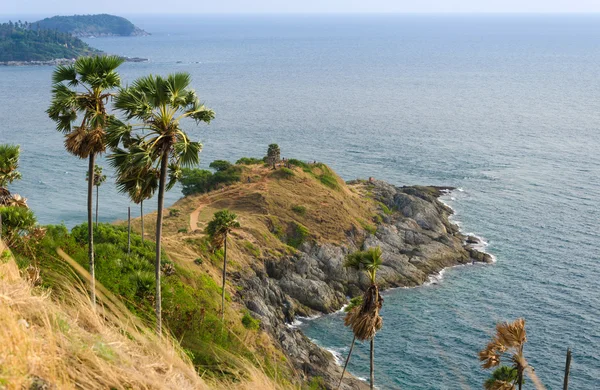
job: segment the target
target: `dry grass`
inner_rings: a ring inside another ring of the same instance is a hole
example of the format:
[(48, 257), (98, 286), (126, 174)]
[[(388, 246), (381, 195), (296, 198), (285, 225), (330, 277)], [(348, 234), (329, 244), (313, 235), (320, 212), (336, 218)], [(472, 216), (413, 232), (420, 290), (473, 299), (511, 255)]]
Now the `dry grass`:
[[(191, 363), (179, 348), (176, 342), (167, 336), (159, 337), (151, 330), (146, 328), (137, 317), (130, 313), (120, 301), (99, 284), (97, 293), (99, 305), (96, 312), (92, 308), (83, 286), (61, 285), (61, 300), (57, 301), (22, 277), (12, 257), (0, 240), (0, 346), (0, 389), (19, 389), (47, 385), (51, 388), (70, 389), (224, 389), (282, 389), (261, 371), (242, 359), (239, 364), (244, 373), (244, 381), (225, 383), (207, 383), (198, 376)], [(88, 273), (61, 252), (60, 256), (85, 278)]]

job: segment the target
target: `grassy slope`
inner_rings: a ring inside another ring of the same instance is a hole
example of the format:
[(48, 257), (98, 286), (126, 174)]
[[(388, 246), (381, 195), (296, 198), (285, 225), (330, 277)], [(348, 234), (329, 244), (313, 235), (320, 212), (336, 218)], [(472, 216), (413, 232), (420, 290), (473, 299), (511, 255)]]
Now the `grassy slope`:
[[(324, 165), (317, 164), (302, 168), (272, 170), (261, 165), (244, 166), (241, 182), (206, 194), (186, 197), (171, 207), (164, 222), (164, 246), (169, 259), (174, 263), (175, 274), (163, 277), (163, 317), (171, 332), (180, 342), (191, 362), (209, 385), (218, 388), (298, 388), (297, 376), (271, 337), (248, 322), (248, 311), (235, 298), (243, 293), (235, 282), (250, 267), (263, 267), (264, 258), (276, 259), (295, 252), (302, 241), (341, 242), (347, 231), (372, 227), (378, 206), (364, 195), (365, 189), (359, 185), (349, 187)], [(155, 213), (146, 216), (146, 245), (142, 247), (139, 235), (133, 234), (132, 258), (126, 255), (126, 234), (123, 228), (102, 226), (96, 231), (96, 277), (122, 298), (129, 309), (134, 311), (148, 328), (152, 328), (152, 285), (144, 286), (144, 275), (152, 275), (152, 252), (155, 218)], [(57, 281), (52, 278), (57, 270), (64, 275), (65, 264), (54, 252), (54, 248), (61, 247), (86, 269), (87, 259), (82, 226), (69, 233), (61, 227), (49, 228), (43, 242), (32, 255), (40, 266), (44, 283), (56, 289)], [(225, 328), (221, 327), (219, 318), (222, 253), (211, 253), (203, 230), (214, 212), (227, 207), (238, 214), (242, 228), (234, 232), (229, 241), (229, 261)], [(18, 260), (22, 269), (28, 266), (27, 256), (20, 255)], [(133, 220), (133, 231), (140, 232), (140, 220)]]
[[(76, 283), (71, 278), (55, 274), (53, 292), (41, 286), (34, 287), (29, 270), (19, 270), (11, 254), (0, 240), (0, 346), (0, 389), (47, 388), (73, 389), (77, 388), (96, 389), (215, 389), (248, 390), (254, 389), (281, 390), (285, 387), (270, 377), (259, 365), (239, 356), (221, 356), (235, 361), (238, 377), (200, 377), (189, 356), (169, 335), (159, 339), (146, 323), (130, 312), (120, 299), (101, 285), (97, 284), (98, 311), (92, 311), (84, 283)], [(86, 283), (90, 275), (64, 252), (61, 257)], [(296, 388), (290, 384), (284, 388)]]

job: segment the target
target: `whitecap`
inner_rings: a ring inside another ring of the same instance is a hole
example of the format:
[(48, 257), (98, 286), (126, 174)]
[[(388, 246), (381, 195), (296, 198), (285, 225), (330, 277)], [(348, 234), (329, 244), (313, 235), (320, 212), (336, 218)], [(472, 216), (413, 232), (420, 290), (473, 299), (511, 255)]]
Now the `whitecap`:
[(338, 366), (341, 366), (344, 360), (344, 359), (341, 352), (335, 349), (331, 348), (324, 348), (333, 355), (335, 362)]

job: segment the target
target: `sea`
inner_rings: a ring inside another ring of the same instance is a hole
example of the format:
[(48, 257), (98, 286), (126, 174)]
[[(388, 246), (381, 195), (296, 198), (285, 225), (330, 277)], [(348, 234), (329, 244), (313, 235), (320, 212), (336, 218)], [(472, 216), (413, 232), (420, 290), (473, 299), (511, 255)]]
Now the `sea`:
[[(279, 143), (283, 157), (326, 162), (345, 179), (374, 177), (399, 185), (444, 185), (458, 188), (442, 199), (456, 211), (453, 218), (465, 232), (481, 236), (496, 263), (449, 268), (422, 287), (386, 291), (382, 315), (385, 324), (375, 339), (376, 386), (381, 389), (479, 389), (491, 372), (481, 368), (477, 355), (493, 334), (495, 323), (525, 317), (528, 340), (523, 351), (547, 389), (561, 389), (567, 348), (573, 351), (569, 389), (600, 390), (600, 15), (423, 15), (124, 15), (152, 36), (85, 39), (90, 44), (109, 53), (150, 59), (145, 63), (125, 63), (119, 69), (125, 84), (142, 75), (189, 72), (200, 98), (217, 113), (210, 125), (184, 124), (191, 137), (205, 144), (201, 156), (204, 167), (217, 158), (234, 161), (243, 156), (265, 156), (268, 143)], [(0, 67), (0, 142), (21, 144), (21, 180), (9, 188), (27, 197), (41, 224), (64, 223), (69, 228), (86, 220), (86, 162), (65, 153), (63, 139), (45, 113), (50, 100), (52, 66)], [(302, 320), (299, 328), (310, 338), (343, 360), (353, 337), (343, 325), (343, 313)], [(101, 160), (110, 179), (100, 189), (100, 221), (108, 222), (126, 218), (129, 201), (115, 190), (113, 171)], [(357, 377), (369, 377), (368, 345), (358, 344), (348, 368)], [(166, 196), (169, 205), (182, 196), (176, 187)], [(37, 18), (26, 14), (21, 20), (33, 21)], [(529, 379), (524, 388), (534, 388)]]

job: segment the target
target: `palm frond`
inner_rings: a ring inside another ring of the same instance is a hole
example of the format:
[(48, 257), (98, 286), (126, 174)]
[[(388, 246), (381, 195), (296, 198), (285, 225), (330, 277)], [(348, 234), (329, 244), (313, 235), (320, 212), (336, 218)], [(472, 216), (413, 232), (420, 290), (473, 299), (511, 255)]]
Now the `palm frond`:
[(52, 75), (52, 80), (53, 84), (62, 84), (63, 82), (67, 82), (69, 86), (73, 87), (78, 85), (77, 74), (74, 65), (61, 65), (57, 66)]

